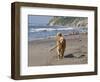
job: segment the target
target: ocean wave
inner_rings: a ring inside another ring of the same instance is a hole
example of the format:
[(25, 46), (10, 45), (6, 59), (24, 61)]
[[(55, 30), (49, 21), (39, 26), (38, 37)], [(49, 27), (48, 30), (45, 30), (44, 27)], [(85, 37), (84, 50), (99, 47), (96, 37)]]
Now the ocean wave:
[(36, 28), (38, 29), (34, 28), (36, 29), (32, 28), (28, 31), (31, 32), (36, 32), (49, 31), (58, 31), (69, 30), (73, 30), (73, 28)]

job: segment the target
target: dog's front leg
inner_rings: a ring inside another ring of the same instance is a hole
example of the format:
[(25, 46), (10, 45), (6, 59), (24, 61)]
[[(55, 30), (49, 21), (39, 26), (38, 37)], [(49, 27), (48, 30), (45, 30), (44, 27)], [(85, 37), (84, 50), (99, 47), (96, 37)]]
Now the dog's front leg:
[(59, 60), (60, 58), (60, 51), (58, 47), (57, 49), (57, 56)]

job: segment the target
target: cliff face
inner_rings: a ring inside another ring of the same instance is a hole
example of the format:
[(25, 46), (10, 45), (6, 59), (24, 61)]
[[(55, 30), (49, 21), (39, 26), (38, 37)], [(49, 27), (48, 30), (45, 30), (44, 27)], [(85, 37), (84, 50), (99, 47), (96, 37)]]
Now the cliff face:
[(57, 25), (61, 26), (72, 27), (87, 27), (88, 25), (88, 18), (86, 17), (59, 17), (55, 16), (49, 21), (48, 25), (53, 26), (57, 26)]

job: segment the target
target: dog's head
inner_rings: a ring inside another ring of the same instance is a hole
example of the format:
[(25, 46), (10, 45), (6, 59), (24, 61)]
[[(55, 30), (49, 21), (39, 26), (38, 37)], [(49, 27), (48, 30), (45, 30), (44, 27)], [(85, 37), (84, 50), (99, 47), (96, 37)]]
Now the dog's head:
[(62, 35), (62, 33), (58, 32), (57, 35), (59, 37), (63, 36)]
[(64, 38), (62, 36), (59, 41), (60, 43), (64, 43)]

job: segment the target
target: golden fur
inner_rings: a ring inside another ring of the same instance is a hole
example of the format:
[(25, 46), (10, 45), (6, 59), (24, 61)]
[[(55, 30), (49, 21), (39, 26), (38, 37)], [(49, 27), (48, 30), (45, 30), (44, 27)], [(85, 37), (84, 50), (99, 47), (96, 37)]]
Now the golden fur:
[(57, 50), (57, 54), (59, 59), (65, 58), (64, 57), (64, 53), (66, 46), (66, 41), (63, 35), (61, 34), (63, 33), (57, 33), (56, 38), (56, 46), (55, 47), (50, 50), (52, 50), (56, 48)]

